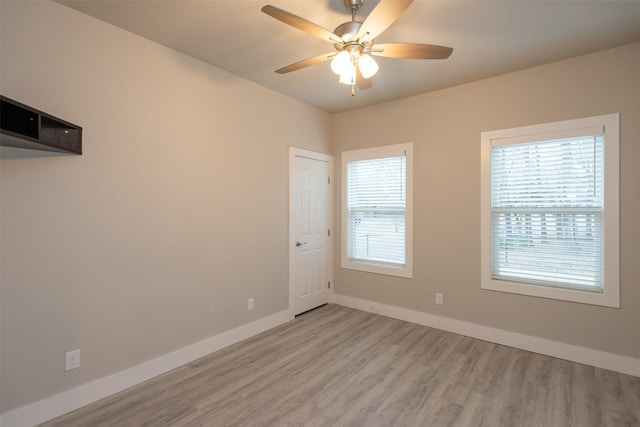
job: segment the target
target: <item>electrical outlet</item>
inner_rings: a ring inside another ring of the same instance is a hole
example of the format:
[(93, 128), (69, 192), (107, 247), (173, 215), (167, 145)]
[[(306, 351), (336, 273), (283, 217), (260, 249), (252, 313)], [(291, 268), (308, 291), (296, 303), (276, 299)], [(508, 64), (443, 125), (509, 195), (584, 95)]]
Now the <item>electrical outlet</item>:
[(441, 293), (436, 293), (435, 296), (435, 303), (439, 305), (443, 304), (443, 294)]
[(254, 298), (249, 298), (248, 301), (248, 311), (253, 310), (255, 306), (254, 302)]
[(80, 367), (80, 349), (70, 351), (66, 353), (65, 366), (65, 371), (70, 371), (68, 370), (76, 369)]

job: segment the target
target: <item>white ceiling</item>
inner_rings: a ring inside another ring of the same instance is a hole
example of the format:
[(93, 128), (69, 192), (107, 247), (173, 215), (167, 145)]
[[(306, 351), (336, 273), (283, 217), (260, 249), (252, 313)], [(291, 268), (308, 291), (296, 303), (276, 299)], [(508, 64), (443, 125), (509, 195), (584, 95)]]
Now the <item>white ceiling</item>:
[[(332, 45), (287, 25), (261, 12), (261, 7), (270, 4), (302, 17), (332, 31), (337, 25), (350, 19), (341, 0), (57, 0), (63, 4), (194, 57), (222, 69), (332, 113), (365, 106), (461, 84), (634, 42), (640, 41), (640, 0), (566, 0), (562, 1), (524, 0), (485, 1), (475, 0), (416, 0), (395, 23), (376, 39), (376, 43), (405, 42), (434, 44), (454, 47), (453, 55), (447, 60), (406, 60), (375, 57), (380, 66), (371, 89), (350, 94), (350, 87), (338, 83), (327, 62), (284, 75), (276, 74), (274, 70), (297, 61), (333, 51)], [(358, 17), (361, 21), (380, 0), (366, 0)]]

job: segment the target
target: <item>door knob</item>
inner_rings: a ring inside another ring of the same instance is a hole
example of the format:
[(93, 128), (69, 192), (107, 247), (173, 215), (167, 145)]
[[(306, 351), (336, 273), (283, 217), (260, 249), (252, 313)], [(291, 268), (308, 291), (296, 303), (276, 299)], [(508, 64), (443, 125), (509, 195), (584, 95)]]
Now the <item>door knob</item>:
[(306, 244), (306, 242), (302, 242), (302, 243), (298, 241), (296, 243), (296, 247), (299, 247)]

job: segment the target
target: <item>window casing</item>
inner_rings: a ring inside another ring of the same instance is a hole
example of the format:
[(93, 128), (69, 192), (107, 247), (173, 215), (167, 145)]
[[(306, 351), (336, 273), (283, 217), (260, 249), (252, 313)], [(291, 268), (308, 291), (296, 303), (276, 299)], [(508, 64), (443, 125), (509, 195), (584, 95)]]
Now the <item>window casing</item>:
[(618, 187), (619, 116), (609, 115), (482, 133), (482, 288), (488, 289), (619, 308)]
[(412, 274), (412, 143), (387, 146), (342, 152), (343, 195), (342, 210), (342, 267), (357, 270), (410, 278)]

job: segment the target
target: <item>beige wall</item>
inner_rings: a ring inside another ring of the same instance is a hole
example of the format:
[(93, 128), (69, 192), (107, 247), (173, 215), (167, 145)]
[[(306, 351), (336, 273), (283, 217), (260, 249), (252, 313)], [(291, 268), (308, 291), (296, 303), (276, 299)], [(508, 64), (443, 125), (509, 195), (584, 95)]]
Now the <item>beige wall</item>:
[[(618, 354), (640, 358), (640, 170), (640, 43), (623, 47), (356, 111), (333, 115), (332, 120), (332, 140), (338, 165), (339, 151), (413, 141), (414, 145), (414, 279), (403, 279), (342, 269), (338, 263), (335, 267), (335, 293), (492, 327)], [(485, 131), (597, 115), (620, 112), (621, 130), (620, 200), (621, 308), (616, 309), (482, 290), (480, 286), (480, 132)], [(340, 189), (338, 185), (335, 204), (336, 232), (340, 232)], [(434, 292), (444, 293), (444, 305), (435, 306)], [(340, 247), (340, 234), (336, 238), (336, 252)], [(340, 182), (340, 168), (336, 167), (336, 176)]]
[[(318, 110), (50, 1), (1, 1), (1, 94), (84, 127), (83, 156), (42, 156), (35, 152), (2, 148), (1, 175), (1, 341), (2, 412), (42, 399), (288, 308), (288, 145), (329, 153), (329, 115)], [(82, 350), (82, 368), (64, 374), (64, 352), (78, 348)], [(256, 310), (246, 311), (248, 297), (255, 297)]]

